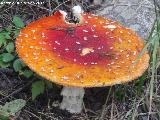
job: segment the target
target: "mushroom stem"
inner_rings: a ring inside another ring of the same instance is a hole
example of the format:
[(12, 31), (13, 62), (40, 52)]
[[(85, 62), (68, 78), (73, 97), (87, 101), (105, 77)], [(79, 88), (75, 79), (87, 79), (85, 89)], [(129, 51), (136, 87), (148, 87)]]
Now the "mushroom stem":
[(62, 104), (61, 102), (60, 108), (64, 110), (65, 109), (69, 111), (71, 113), (80, 113), (82, 110), (82, 106), (84, 94), (84, 88), (74, 87), (63, 87), (62, 92), (61, 90), (61, 94), (63, 97)]

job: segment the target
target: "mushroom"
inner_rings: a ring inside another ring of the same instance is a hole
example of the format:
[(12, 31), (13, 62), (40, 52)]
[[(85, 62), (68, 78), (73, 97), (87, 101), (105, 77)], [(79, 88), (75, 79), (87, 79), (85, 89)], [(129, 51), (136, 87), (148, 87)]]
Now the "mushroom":
[[(129, 29), (122, 26), (118, 23), (109, 19), (103, 18), (103, 17), (88, 13), (76, 13), (80, 20), (78, 24), (70, 23), (65, 20), (66, 14), (64, 11), (58, 10), (51, 16), (42, 18), (38, 20), (31, 23), (23, 29), (21, 31), (16, 41), (16, 49), (19, 56), (30, 68), (38, 74), (50, 81), (64, 86), (64, 87), (61, 93), (63, 95), (63, 99), (60, 107), (69, 111), (72, 113), (80, 113), (82, 109), (82, 105), (85, 87), (93, 87), (112, 86), (112, 85), (125, 83), (140, 77), (147, 68), (149, 64), (149, 56), (147, 52), (145, 52), (137, 63), (133, 64), (141, 50), (143, 49), (144, 45), (143, 41), (136, 33)], [(75, 11), (77, 8), (74, 8)]]

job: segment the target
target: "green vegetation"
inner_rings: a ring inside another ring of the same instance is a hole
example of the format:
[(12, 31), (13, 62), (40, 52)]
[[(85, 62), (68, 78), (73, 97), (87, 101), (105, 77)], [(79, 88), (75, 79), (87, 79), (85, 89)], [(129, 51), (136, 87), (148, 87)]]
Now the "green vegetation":
[(21, 110), (26, 104), (26, 101), (21, 99), (17, 99), (15, 100), (14, 100), (10, 102), (6, 102), (4, 106), (1, 106), (0, 104), (0, 119), (2, 120), (6, 120), (11, 116), (15, 116), (17, 112)]
[[(45, 89), (46, 88), (50, 89), (52, 88), (52, 84), (48, 82), (46, 82), (39, 77), (25, 65), (21, 59), (19, 59), (15, 50), (15, 40), (19, 33), (21, 28), (22, 28), (25, 26), (21, 18), (17, 16), (14, 16), (13, 19), (13, 23), (9, 26), (6, 28), (2, 28), (4, 29), (0, 31), (0, 68), (8, 68), (12, 69), (20, 75), (23, 76), (28, 79), (32, 77), (32, 78), (35, 77), (38, 81), (32, 83), (32, 87), (31, 91), (32, 95), (32, 100), (35, 100), (36, 97), (41, 94), (44, 93)], [(5, 104), (4, 106), (0, 106), (0, 119), (8, 120), (9, 116), (14, 116), (16, 112), (18, 112), (20, 109), (24, 107), (26, 103), (24, 100), (18, 99), (16, 100), (15, 100)]]

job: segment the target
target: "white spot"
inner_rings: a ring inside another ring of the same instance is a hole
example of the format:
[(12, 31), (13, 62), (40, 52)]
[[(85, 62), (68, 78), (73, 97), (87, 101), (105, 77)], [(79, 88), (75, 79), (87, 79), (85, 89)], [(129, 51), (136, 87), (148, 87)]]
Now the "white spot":
[(93, 17), (89, 16), (88, 16), (89, 19)]
[(104, 33), (107, 34), (109, 34), (109, 32)]
[(79, 82), (84, 83), (84, 81), (82, 80)]
[(116, 84), (120, 84), (122, 83), (118, 80), (116, 80), (115, 82)]
[(110, 47), (110, 49), (113, 49), (113, 47)]
[(42, 31), (42, 36), (44, 39), (45, 35)]
[(34, 46), (30, 46), (30, 48), (34, 48)]
[(107, 70), (110, 72), (111, 70), (112, 69)]
[(118, 59), (118, 57), (114, 58), (117, 59)]
[(34, 33), (36, 30), (30, 30)]
[(42, 44), (46, 45), (47, 43), (43, 41)]
[(40, 42), (39, 42), (40, 45), (44, 43)]
[(37, 55), (38, 54), (34, 52), (33, 55)]
[(80, 44), (80, 42), (76, 42), (76, 44)]
[(48, 62), (52, 59), (45, 59), (46, 62)]
[(52, 73), (55, 71), (53, 69), (49, 71)]
[(81, 73), (76, 73), (75, 76), (77, 79), (81, 79), (82, 75)]
[(134, 61), (132, 61), (132, 64), (136, 62)]
[(63, 76), (62, 79), (65, 80), (69, 80), (69, 77), (65, 76)]
[(102, 24), (105, 22), (101, 21), (98, 23)]
[(103, 28), (108, 28), (113, 30), (117, 27), (114, 25), (105, 25), (107, 26), (103, 26)]
[(129, 43), (131, 43), (131, 40), (128, 40)]
[(87, 65), (87, 63), (84, 63), (84, 65)]
[(59, 45), (61, 44), (57, 41), (54, 42)]
[(121, 63), (125, 63), (123, 60)]
[(120, 68), (122, 66), (117, 66), (115, 67)]
[(99, 37), (97, 35), (93, 35), (94, 39), (95, 38)]
[(52, 48), (55, 50), (56, 50), (56, 47)]
[(83, 37), (84, 40), (88, 40), (87, 37)]
[(120, 39), (119, 37), (118, 40), (121, 44), (122, 41), (121, 37)]
[(93, 25), (93, 27), (96, 27), (96, 25)]
[(123, 31), (120, 31), (120, 33), (123, 33)]
[(25, 34), (25, 37), (28, 37), (28, 34)]
[(98, 83), (98, 80), (93, 80), (94, 83)]
[(35, 35), (33, 38), (34, 39), (36, 39)]
[(93, 48), (83, 48), (81, 54), (79, 55), (84, 56), (92, 52), (94, 52)]
[(45, 35), (42, 31), (42, 36)]
[(115, 62), (111, 62), (112, 66), (114, 63)]
[(35, 46), (35, 48), (36, 50), (41, 49), (37, 46)]
[(99, 51), (101, 48), (102, 47), (98, 47)]
[(95, 16), (96, 16), (98, 15), (92, 14), (90, 15)]
[(91, 26), (91, 30), (92, 32), (95, 31)]
[(87, 30), (83, 30), (83, 32), (89, 32)]
[(65, 51), (69, 51), (69, 49), (67, 48), (65, 48)]
[(115, 73), (117, 75), (120, 73), (114, 72), (112, 73)]
[(128, 32), (126, 32), (130, 35), (132, 33)]
[(91, 62), (92, 66), (94, 64), (97, 64), (97, 62)]
[(123, 52), (125, 50), (120, 50), (120, 52)]
[(57, 76), (53, 76), (54, 80), (58, 79), (57, 78)]
[(85, 21), (85, 23), (88, 23), (88, 21)]
[(129, 54), (127, 54), (126, 56), (128, 59), (129, 55)]
[(109, 22), (112, 23), (117, 23), (115, 21), (111, 21), (113, 22)]
[(105, 24), (107, 25), (111, 23), (108, 23), (108, 20)]
[(35, 60), (39, 58), (37, 57), (32, 58), (35, 59)]
[(25, 57), (28, 57), (28, 54), (26, 54)]
[(42, 48), (42, 50), (46, 50), (46, 48)]
[(136, 51), (135, 52), (134, 50), (133, 55), (136, 55)]
[(41, 70), (44, 71), (45, 71), (44, 67), (41, 67)]
[(75, 62), (78, 60), (74, 59), (72, 60)]

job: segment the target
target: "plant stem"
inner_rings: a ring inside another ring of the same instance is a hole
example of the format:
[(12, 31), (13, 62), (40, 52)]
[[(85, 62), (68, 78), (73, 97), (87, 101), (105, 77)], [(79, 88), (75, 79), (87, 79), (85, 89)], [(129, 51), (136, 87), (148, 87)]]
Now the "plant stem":
[(62, 104), (61, 102), (60, 108), (64, 110), (64, 109), (69, 111), (71, 113), (80, 113), (82, 110), (82, 106), (84, 94), (84, 88), (74, 87), (63, 87), (62, 92), (61, 90), (61, 94), (63, 97)]

